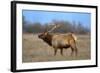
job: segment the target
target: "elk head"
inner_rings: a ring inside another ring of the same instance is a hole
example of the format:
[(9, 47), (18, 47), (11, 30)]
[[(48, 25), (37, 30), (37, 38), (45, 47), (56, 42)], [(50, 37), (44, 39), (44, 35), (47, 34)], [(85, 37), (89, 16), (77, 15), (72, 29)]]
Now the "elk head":
[(61, 25), (54, 25), (54, 26), (51, 30), (47, 31), (47, 30), (44, 32), (38, 35), (38, 37), (50, 45), (51, 45), (52, 37), (53, 35), (49, 32), (51, 32), (55, 29)]
[(43, 39), (47, 37), (49, 34), (50, 36), (50, 32), (51, 32), (56, 29), (56, 28), (60, 26), (61, 25), (56, 25), (58, 24), (54, 25), (54, 26), (51, 30), (47, 31), (47, 30), (39, 35), (37, 36), (42, 39)]
[(40, 34), (37, 36), (41, 39), (45, 39), (46, 37), (49, 33), (48, 32), (44, 32)]

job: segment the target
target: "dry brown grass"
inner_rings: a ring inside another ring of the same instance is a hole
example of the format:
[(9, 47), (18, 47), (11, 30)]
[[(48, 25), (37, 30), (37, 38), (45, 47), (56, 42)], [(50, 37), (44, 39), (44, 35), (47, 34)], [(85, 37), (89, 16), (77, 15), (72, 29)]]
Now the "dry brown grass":
[(22, 56), (22, 60), (24, 63), (29, 62), (38, 62), (53, 61), (62, 61), (67, 60), (65, 61), (70, 60), (81, 60), (90, 59), (91, 57), (90, 52), (91, 54), (90, 41), (90, 36), (88, 35), (78, 35), (77, 48), (78, 46), (78, 54), (77, 58), (76, 56), (70, 56), (71, 51), (70, 48), (66, 49), (63, 50), (63, 52), (64, 56), (60, 55), (60, 50), (57, 51), (57, 55), (55, 57), (54, 54), (54, 49), (46, 44), (46, 42), (45, 44), (43, 40), (42, 42), (42, 40), (38, 38), (36, 34), (32, 35), (34, 34), (23, 34), (23, 41)]

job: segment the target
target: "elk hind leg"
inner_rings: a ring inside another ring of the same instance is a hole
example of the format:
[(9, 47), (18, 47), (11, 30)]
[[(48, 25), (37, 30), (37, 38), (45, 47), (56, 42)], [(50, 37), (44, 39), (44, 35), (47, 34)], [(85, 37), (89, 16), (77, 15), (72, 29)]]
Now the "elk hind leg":
[(71, 56), (73, 56), (74, 50), (71, 46)]
[(77, 57), (78, 51), (76, 45), (75, 48), (75, 54)]
[(70, 46), (71, 45), (72, 54), (75, 53), (76, 57), (78, 52), (75, 42), (71, 42)]
[(75, 54), (76, 57), (78, 53), (77, 47), (76, 46), (72, 47), (74, 46), (71, 47), (72, 52), (71, 55)]

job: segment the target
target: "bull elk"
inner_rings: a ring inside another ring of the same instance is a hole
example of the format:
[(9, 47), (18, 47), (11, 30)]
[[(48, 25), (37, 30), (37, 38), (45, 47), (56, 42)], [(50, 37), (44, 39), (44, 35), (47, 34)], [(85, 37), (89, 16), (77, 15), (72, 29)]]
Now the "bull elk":
[(71, 54), (72, 56), (75, 52), (75, 55), (77, 55), (77, 50), (78, 52), (76, 45), (76, 40), (77, 40), (75, 35), (73, 34), (75, 33), (61, 34), (56, 35), (58, 34), (53, 34), (49, 33), (51, 32), (56, 28), (60, 26), (61, 25), (56, 25), (51, 29), (52, 30), (46, 31), (38, 35), (38, 37), (48, 44), (48, 45), (53, 47), (54, 49), (54, 55), (56, 55), (58, 49), (60, 49), (60, 52), (62, 56), (63, 54), (63, 49), (66, 48), (64, 49), (71, 48), (71, 52), (72, 50)]

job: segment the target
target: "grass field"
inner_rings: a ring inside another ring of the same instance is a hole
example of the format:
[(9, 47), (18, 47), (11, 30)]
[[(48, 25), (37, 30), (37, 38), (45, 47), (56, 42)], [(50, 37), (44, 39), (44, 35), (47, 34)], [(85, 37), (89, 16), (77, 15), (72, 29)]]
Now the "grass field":
[(57, 55), (55, 57), (54, 54), (54, 49), (46, 44), (45, 42), (38, 38), (36, 34), (23, 34), (23, 41), (22, 56), (22, 60), (24, 63), (31, 62), (39, 62), (54, 61), (63, 61), (67, 60), (65, 61), (70, 60), (82, 60), (91, 59), (91, 53), (90, 40), (90, 36), (88, 35), (77, 35), (78, 39), (77, 43), (78, 51), (78, 56), (70, 56), (71, 50), (70, 48), (66, 49), (63, 50), (63, 52), (64, 56), (63, 57), (60, 53), (60, 50), (57, 51)]

